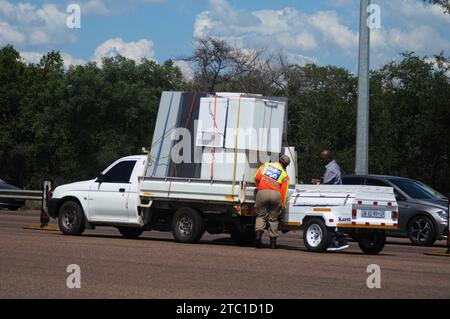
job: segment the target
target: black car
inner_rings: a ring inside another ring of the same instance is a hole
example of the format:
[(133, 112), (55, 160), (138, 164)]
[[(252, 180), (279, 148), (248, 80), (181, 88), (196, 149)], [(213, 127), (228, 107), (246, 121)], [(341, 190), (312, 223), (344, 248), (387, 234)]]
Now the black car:
[(448, 234), (448, 199), (437, 191), (419, 181), (407, 178), (394, 176), (378, 175), (350, 175), (343, 177), (343, 184), (352, 185), (386, 186), (394, 188), (394, 192), (399, 208), (399, 227), (397, 231), (388, 233), (389, 235), (410, 237), (409, 238), (413, 244), (425, 246), (432, 245), (436, 240), (440, 240), (446, 238)]
[[(5, 208), (13, 211), (17, 210), (25, 204), (25, 201), (23, 200), (8, 199), (0, 198), (0, 208)], [(14, 190), (18, 190), (19, 188), (15, 186), (8, 184), (1, 180), (0, 181), (0, 191), (3, 190), (7, 190), (9, 189)]]

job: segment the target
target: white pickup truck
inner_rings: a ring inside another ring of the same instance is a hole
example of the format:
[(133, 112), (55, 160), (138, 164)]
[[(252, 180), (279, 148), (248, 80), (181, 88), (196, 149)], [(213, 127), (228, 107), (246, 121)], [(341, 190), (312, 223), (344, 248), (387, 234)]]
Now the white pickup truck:
[[(166, 178), (145, 177), (145, 173), (148, 166), (147, 154), (121, 158), (108, 167), (95, 179), (63, 185), (56, 188), (48, 204), (49, 216), (58, 219), (60, 229), (66, 235), (81, 235), (86, 228), (93, 229), (97, 226), (115, 226), (124, 237), (137, 238), (146, 230), (172, 231), (176, 241), (190, 243), (198, 242), (205, 231), (212, 234), (230, 233), (233, 240), (242, 244), (250, 244), (254, 239), (254, 204), (256, 188), (254, 184), (242, 182), (216, 181), (170, 177)], [(377, 254), (383, 249), (386, 237), (386, 229), (395, 229), (397, 225), (397, 205), (392, 188), (384, 187), (337, 185), (296, 185), (289, 189), (290, 198), (288, 208), (283, 212), (280, 227), (283, 232), (302, 229), (305, 246), (309, 251), (320, 252), (326, 251), (332, 237), (332, 232), (338, 227), (358, 242), (361, 249), (367, 254)]]

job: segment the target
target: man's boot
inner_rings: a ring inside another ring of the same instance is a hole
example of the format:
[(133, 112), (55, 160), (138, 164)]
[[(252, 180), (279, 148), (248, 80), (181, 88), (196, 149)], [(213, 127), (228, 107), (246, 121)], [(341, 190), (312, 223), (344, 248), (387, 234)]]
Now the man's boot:
[(270, 248), (272, 249), (276, 249), (277, 247), (276, 240), (278, 239), (275, 237), (271, 237), (270, 240)]
[(263, 232), (261, 231), (257, 231), (256, 234), (255, 244), (256, 248), (261, 248), (262, 246), (262, 238)]

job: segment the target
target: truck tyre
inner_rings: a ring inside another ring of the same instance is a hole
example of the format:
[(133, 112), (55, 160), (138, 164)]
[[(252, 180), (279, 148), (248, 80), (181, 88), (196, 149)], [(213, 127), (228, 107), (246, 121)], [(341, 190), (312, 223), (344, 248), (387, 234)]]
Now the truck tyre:
[(256, 237), (256, 233), (253, 229), (251, 230), (242, 231), (238, 229), (235, 228), (230, 231), (230, 233), (232, 241), (240, 245), (246, 246), (249, 245), (253, 245), (255, 242)]
[(407, 230), (408, 236), (411, 242), (416, 245), (421, 246), (429, 246), (433, 245), (436, 240), (436, 232), (435, 227), (433, 223), (430, 218), (425, 216), (421, 215), (413, 218), (409, 221)]
[(308, 251), (313, 252), (325, 252), (330, 244), (332, 239), (332, 234), (329, 228), (327, 227), (322, 219), (315, 218), (309, 219), (306, 223), (304, 227), (304, 231), (303, 235), (304, 243)]
[(172, 230), (174, 237), (177, 242), (188, 243), (193, 243), (198, 242), (201, 238), (205, 230), (204, 227), (204, 221), (202, 217), (198, 212), (193, 209), (189, 207), (182, 207), (177, 210), (174, 215), (172, 221)]
[(85, 219), (83, 211), (80, 205), (75, 201), (67, 201), (63, 203), (59, 210), (58, 219), (59, 228), (64, 234), (77, 236), (82, 234), (85, 229)]
[(361, 235), (358, 239), (358, 243), (360, 248), (364, 253), (373, 255), (378, 254), (383, 250), (385, 245), (386, 239), (386, 232), (384, 231), (374, 231), (372, 232), (368, 232), (365, 234)]
[(131, 239), (135, 239), (139, 237), (143, 232), (143, 229), (141, 228), (127, 227), (118, 227), (119, 232), (121, 233), (123, 237)]

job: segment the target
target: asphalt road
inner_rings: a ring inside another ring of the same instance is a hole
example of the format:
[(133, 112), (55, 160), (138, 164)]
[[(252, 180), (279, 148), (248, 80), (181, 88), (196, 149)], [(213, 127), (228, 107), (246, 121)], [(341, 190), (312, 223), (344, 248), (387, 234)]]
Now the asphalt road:
[[(338, 253), (313, 254), (306, 251), (299, 233), (284, 234), (279, 240), (281, 248), (275, 250), (240, 247), (232, 243), (226, 235), (205, 235), (199, 244), (180, 244), (174, 242), (170, 233), (145, 232), (139, 240), (123, 239), (116, 229), (104, 227), (88, 231), (79, 237), (64, 236), (58, 231), (25, 230), (23, 226), (38, 225), (39, 212), (16, 212), (0, 211), (0, 298), (368, 298), (450, 298), (450, 257), (425, 256), (424, 252), (438, 249), (443, 250), (445, 242), (441, 242), (434, 248), (424, 248), (411, 246), (406, 239), (390, 239), (382, 254), (375, 256), (364, 255), (354, 242), (348, 250)], [(81, 289), (67, 289), (66, 281), (69, 274), (66, 270), (69, 264), (79, 264), (81, 272)], [(366, 282), (368, 276), (367, 267), (371, 264), (378, 264), (381, 270), (381, 289), (368, 289)]]

